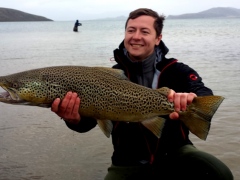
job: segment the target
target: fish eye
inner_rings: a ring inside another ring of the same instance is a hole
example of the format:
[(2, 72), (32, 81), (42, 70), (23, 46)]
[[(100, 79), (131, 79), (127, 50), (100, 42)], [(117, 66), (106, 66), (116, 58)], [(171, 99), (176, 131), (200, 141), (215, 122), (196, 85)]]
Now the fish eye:
[(13, 88), (18, 88), (18, 83), (14, 82), (12, 85)]

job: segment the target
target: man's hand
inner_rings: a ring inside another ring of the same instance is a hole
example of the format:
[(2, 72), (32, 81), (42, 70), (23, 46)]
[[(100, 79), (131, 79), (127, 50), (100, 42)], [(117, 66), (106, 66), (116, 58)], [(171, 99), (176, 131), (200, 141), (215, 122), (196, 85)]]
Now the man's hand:
[(65, 96), (61, 102), (60, 98), (56, 98), (52, 104), (51, 109), (51, 111), (55, 112), (58, 116), (62, 118), (67, 122), (75, 124), (79, 123), (80, 119), (79, 109), (80, 105), (80, 99), (77, 94), (78, 93), (72, 92), (68, 92)]
[(174, 103), (174, 106), (175, 112), (172, 113), (168, 116), (172, 119), (178, 119), (179, 117), (179, 116), (178, 112), (181, 111), (185, 111), (187, 107), (187, 105), (191, 103), (195, 97), (197, 97), (198, 96), (194, 93), (176, 93), (175, 91), (171, 90), (170, 91), (168, 95), (168, 99), (169, 101)]

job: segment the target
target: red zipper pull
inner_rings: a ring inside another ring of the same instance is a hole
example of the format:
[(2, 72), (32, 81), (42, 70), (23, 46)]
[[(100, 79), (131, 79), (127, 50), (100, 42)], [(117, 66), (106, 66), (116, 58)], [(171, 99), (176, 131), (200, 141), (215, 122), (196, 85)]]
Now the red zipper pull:
[(151, 153), (150, 164), (152, 164), (154, 160), (154, 155), (152, 154)]

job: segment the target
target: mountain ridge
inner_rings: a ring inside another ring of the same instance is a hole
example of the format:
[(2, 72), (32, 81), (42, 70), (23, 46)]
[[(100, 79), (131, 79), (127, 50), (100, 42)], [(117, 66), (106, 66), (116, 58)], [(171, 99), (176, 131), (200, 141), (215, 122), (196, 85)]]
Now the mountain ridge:
[[(217, 7), (196, 13), (189, 13), (178, 15), (170, 15), (165, 18), (167, 19), (200, 19), (219, 18), (240, 18), (240, 9), (229, 7)], [(54, 21), (45, 17), (32, 14), (17, 10), (13, 9), (0, 7), (0, 22), (8, 22), (27, 21)], [(128, 18), (124, 16), (120, 16), (114, 18), (110, 17), (98, 19), (94, 19), (97, 20), (125, 20)]]
[(53, 21), (53, 20), (46, 18), (45, 17), (31, 14), (21, 11), (13, 9), (8, 8), (4, 8), (0, 7), (0, 22), (9, 22), (26, 21)]
[(240, 18), (240, 9), (229, 7), (217, 7), (196, 13), (189, 13), (178, 15), (170, 15), (166, 18), (169, 19), (196, 19), (213, 18)]

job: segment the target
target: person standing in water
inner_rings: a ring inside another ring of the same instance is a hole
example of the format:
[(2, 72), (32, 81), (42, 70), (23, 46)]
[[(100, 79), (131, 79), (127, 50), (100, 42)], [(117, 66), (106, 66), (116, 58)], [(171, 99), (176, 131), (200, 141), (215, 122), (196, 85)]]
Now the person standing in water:
[(79, 21), (77, 19), (74, 25), (73, 31), (76, 32), (78, 32), (78, 26), (81, 26), (83, 24), (79, 23)]

